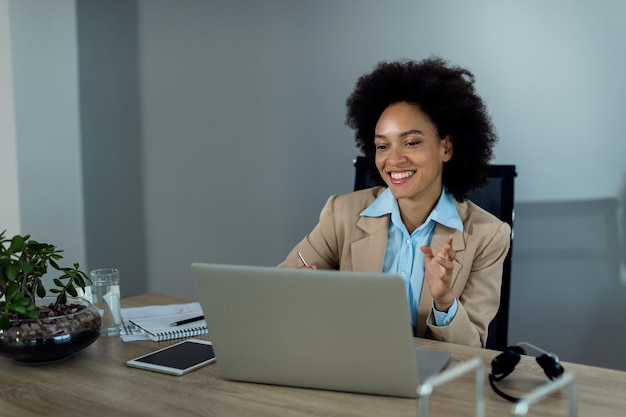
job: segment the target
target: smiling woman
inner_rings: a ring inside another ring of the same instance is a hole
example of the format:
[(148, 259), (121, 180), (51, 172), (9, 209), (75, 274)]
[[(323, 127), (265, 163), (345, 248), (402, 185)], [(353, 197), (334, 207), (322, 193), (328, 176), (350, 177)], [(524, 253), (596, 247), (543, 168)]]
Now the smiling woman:
[(355, 130), (356, 143), (367, 158), (375, 161), (376, 176), (379, 186), (343, 195), (331, 196), (320, 214), (319, 224), (292, 250), (280, 267), (302, 267), (297, 254), (303, 253), (311, 269), (333, 269), (396, 274), (403, 277), (406, 285), (407, 304), (415, 335), (461, 344), (485, 346), (489, 324), (498, 310), (504, 260), (510, 246), (510, 227), (465, 198), (468, 192), (484, 184), (496, 136), (484, 105), (474, 90), (472, 73), (465, 69), (450, 66), (439, 57), (420, 61), (381, 62), (372, 72), (361, 77), (347, 102), (347, 124)]

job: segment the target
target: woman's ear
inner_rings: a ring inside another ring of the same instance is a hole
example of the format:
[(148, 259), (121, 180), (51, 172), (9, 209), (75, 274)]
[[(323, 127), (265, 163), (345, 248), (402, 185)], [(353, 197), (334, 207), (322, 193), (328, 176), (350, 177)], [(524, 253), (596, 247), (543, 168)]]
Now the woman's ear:
[(441, 140), (443, 149), (443, 153), (442, 158), (443, 162), (447, 162), (452, 158), (453, 152), (453, 145), (452, 138), (449, 134), (446, 137)]

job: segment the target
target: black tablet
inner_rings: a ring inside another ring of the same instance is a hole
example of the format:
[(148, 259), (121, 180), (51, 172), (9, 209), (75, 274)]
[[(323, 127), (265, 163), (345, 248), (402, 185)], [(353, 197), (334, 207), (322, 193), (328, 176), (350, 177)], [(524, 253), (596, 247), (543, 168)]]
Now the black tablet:
[(136, 358), (127, 361), (127, 366), (175, 375), (182, 375), (203, 366), (213, 362), (216, 360), (212, 345), (210, 341), (195, 339), (188, 339)]

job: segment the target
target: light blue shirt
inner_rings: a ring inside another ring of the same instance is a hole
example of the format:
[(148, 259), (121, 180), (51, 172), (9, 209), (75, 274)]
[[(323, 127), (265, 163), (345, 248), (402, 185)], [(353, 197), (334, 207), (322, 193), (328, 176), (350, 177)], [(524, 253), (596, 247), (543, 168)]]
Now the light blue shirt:
[[(424, 256), (419, 247), (425, 245), (430, 245), (436, 223), (463, 231), (463, 224), (456, 209), (452, 194), (448, 194), (444, 186), (436, 206), (431, 212), (423, 224), (410, 234), (402, 222), (397, 201), (388, 188), (369, 206), (359, 214), (363, 216), (378, 217), (390, 214), (391, 218), (389, 227), (387, 244), (383, 266), (383, 272), (399, 275), (405, 280), (409, 308), (413, 327), (415, 327), (424, 275)], [(452, 320), (457, 312), (458, 304), (456, 298), (447, 313), (437, 311), (433, 304), (432, 308), (436, 326), (448, 325)]]

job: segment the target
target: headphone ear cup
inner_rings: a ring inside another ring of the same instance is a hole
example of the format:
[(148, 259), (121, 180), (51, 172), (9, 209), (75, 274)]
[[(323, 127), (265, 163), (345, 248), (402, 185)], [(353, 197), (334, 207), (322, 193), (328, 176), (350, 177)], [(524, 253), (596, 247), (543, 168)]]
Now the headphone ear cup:
[(520, 355), (513, 350), (507, 348), (507, 350), (500, 354), (492, 360), (491, 364), (492, 368), (492, 373), (497, 381), (501, 380), (507, 376), (513, 371), (520, 360)]
[(536, 362), (540, 365), (547, 377), (551, 380), (562, 375), (564, 371), (564, 369), (560, 363), (552, 356), (548, 354), (544, 354), (536, 358)]

